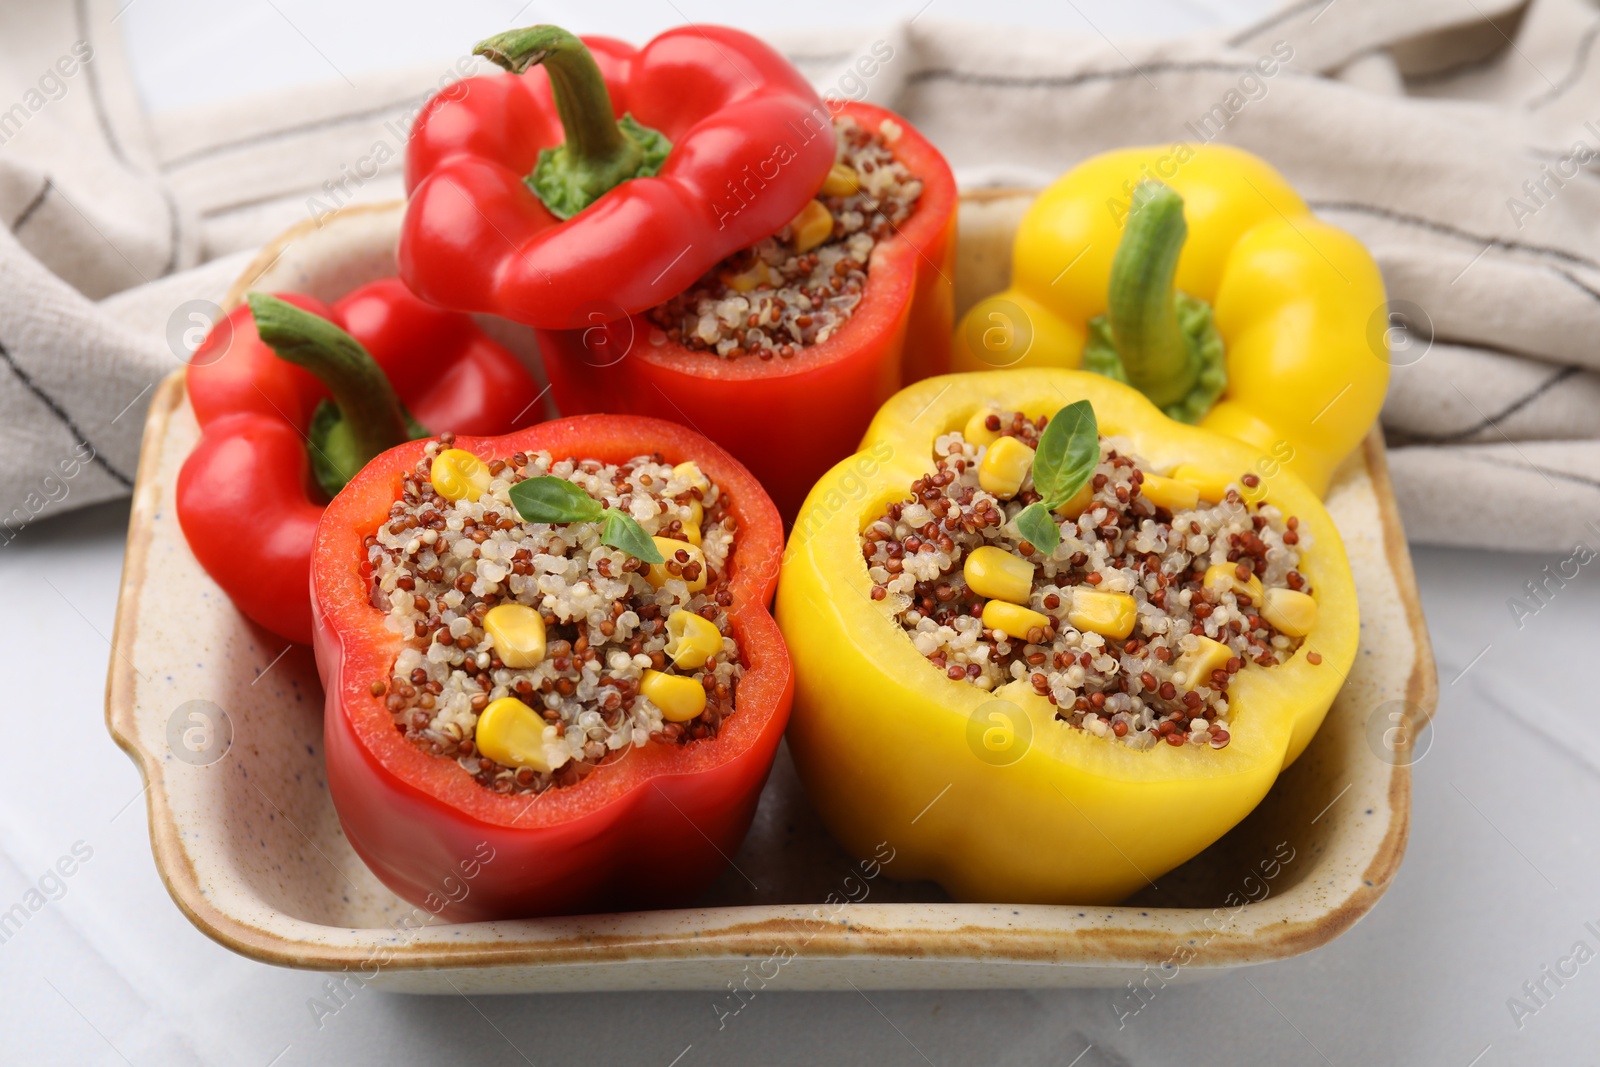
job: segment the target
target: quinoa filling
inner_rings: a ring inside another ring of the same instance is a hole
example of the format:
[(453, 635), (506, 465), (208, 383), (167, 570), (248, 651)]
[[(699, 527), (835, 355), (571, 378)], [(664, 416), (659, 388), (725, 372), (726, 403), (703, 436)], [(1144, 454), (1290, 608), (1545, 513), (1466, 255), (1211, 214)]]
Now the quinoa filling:
[(778, 233), (722, 261), (686, 291), (649, 311), (651, 344), (675, 343), (723, 358), (792, 358), (799, 350), (827, 341), (854, 312), (862, 298), (873, 248), (911, 215), (924, 185), (893, 156), (890, 146), (902, 130), (889, 119), (874, 131), (845, 115), (834, 121), (838, 161), (817, 199)]
[[(455, 761), (484, 787), (503, 794), (537, 793), (578, 782), (598, 767), (648, 743), (684, 744), (714, 736), (733, 711), (742, 665), (726, 612), (733, 600), (726, 577), (738, 530), (724, 494), (691, 463), (668, 465), (658, 453), (611, 465), (590, 459), (556, 459), (546, 452), (519, 453), (487, 463), (487, 486), (475, 500), (447, 498), (431, 481), (433, 461), (454, 442), (447, 433), (427, 445), (425, 457), (407, 474), (386, 521), (365, 539), (371, 578), (370, 603), (387, 614), (386, 627), (407, 639), (389, 677), (372, 680), (371, 693), (384, 697), (398, 732), (427, 753)], [(574, 483), (600, 503), (630, 514), (663, 551), (665, 562), (653, 566), (601, 541), (600, 522), (536, 523), (522, 520), (509, 492), (519, 481), (549, 475)], [(498, 762), (483, 751), (491, 739), (477, 736), (484, 711), (507, 697), (526, 706), (511, 708), (543, 743), (521, 766)], [(537, 657), (507, 638), (506, 617), (539, 631)], [(680, 678), (693, 680), (691, 711), (703, 690), (703, 709), (686, 719)], [(674, 698), (665, 709), (646, 693), (663, 675)], [(700, 639), (699, 655), (685, 655), (687, 632)]]
[[(1049, 700), (1059, 721), (1142, 750), (1159, 743), (1227, 746), (1230, 679), (1251, 665), (1274, 666), (1293, 655), (1315, 615), (1310, 586), (1297, 567), (1311, 539), (1298, 520), (1258, 497), (1259, 476), (1242, 473), (1215, 504), (1197, 498), (1187, 484), (1155, 475), (1122, 438), (1100, 436), (1099, 460), (1072, 519), (1060, 515), (1061, 543), (1047, 555), (1021, 537), (1012, 521), (1025, 506), (1039, 500), (1029, 473), (1009, 497), (985, 490), (980, 476), (983, 460), (1007, 436), (1034, 448), (1049, 419), (994, 409), (934, 442), (935, 470), (911, 485), (909, 495), (864, 529), (861, 542), (875, 600), (885, 604), (921, 653), (950, 677), (992, 691), (1011, 684)], [(1018, 585), (1005, 601), (976, 593), (970, 583), (989, 573), (975, 565), (999, 560)], [(1152, 500), (1146, 491), (1184, 504), (1175, 510)], [(975, 425), (982, 428), (987, 444), (967, 440)]]

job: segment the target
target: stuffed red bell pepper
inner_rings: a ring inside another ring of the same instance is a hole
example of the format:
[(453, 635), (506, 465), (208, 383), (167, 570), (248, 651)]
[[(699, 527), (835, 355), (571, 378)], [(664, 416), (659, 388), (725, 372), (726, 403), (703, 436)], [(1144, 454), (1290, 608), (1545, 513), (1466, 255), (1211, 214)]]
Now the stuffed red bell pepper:
[(428, 306), (393, 277), (358, 288), (330, 307), (308, 296), (253, 294), (212, 331), (189, 361), (187, 393), (203, 434), (178, 475), (176, 510), (188, 543), (199, 562), (246, 616), (289, 641), (311, 644), (310, 555), (315, 527), (328, 500), (372, 456), (426, 430), (500, 434), (537, 417), (537, 386), (515, 357), (481, 331), (469, 316)]
[(556, 406), (565, 414), (606, 411), (653, 415), (693, 425), (750, 467), (790, 518), (815, 479), (854, 448), (876, 409), (905, 382), (946, 371), (952, 326), (955, 184), (943, 156), (903, 120), (873, 105), (819, 100), (797, 71), (768, 47), (740, 32), (704, 26), (670, 30), (639, 51), (603, 38), (584, 42), (554, 27), (540, 26), (492, 37), (476, 50), (518, 74), (542, 63), (549, 75), (478, 79), (439, 95), (423, 111), (407, 154), (408, 207), (399, 255), (404, 278), (424, 297), (447, 306), (495, 312), (537, 327)]
[(828, 101), (837, 130), (838, 158), (815, 198), (786, 225), (717, 265), (687, 291), (631, 319), (570, 331), (537, 331), (556, 406), (563, 412), (616, 411), (655, 415), (688, 423), (726, 448), (757, 475), (787, 518), (793, 518), (808, 490), (836, 461), (853, 452), (876, 410), (905, 383), (947, 370), (952, 326), (956, 188), (949, 167), (938, 151), (903, 119), (870, 104)]
[(640, 49), (605, 37), (582, 40), (554, 26), (534, 26), (487, 39), (475, 50), (518, 76), (466, 78), (429, 100), (414, 126), (405, 161), (408, 204), (399, 246), (400, 274), (419, 295), (441, 306), (496, 314), (537, 327), (582, 327), (643, 310), (679, 293), (723, 257), (778, 230), (813, 196), (834, 160), (827, 109), (800, 73), (772, 48), (744, 32), (710, 25), (670, 29)]
[(439, 437), (398, 446), (369, 463), (331, 504), (318, 527), (312, 569), (317, 659), (327, 697), (325, 743), (329, 787), (345, 833), (361, 858), (397, 894), (457, 921), (683, 904), (719, 874), (745, 834), (786, 723), (793, 690), (789, 657), (769, 610), (783, 545), (777, 510), (748, 472), (714, 444), (682, 426), (651, 419), (607, 415), (559, 420), (498, 438)]

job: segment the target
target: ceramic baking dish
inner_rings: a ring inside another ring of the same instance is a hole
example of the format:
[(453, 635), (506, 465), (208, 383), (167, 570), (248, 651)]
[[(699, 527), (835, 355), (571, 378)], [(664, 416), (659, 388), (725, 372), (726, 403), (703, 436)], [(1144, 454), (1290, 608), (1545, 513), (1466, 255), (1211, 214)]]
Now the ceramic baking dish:
[[(806, 802), (786, 753), (781, 753), (748, 840), (721, 881), (693, 909), (417, 927), (421, 914), (386, 890), (356, 857), (342, 833), (323, 778), (321, 693), (310, 649), (292, 646), (245, 621), (189, 555), (172, 507), (176, 475), (198, 434), (179, 373), (162, 384), (152, 401), (138, 473), (107, 690), (108, 728), (148, 780), (148, 813), (156, 864), (176, 904), (204, 933), (245, 956), (288, 967), (360, 971), (391, 990), (450, 993), (616, 989), (725, 989), (758, 973), (762, 988), (1115, 986), (1154, 975), (1164, 984), (1303, 953), (1331, 941), (1375, 905), (1399, 867), (1407, 836), (1414, 743), (1437, 701), (1434, 664), (1379, 435), (1372, 434), (1337, 474), (1327, 505), (1345, 538), (1362, 606), (1362, 646), (1347, 683), (1315, 740), (1252, 815), (1214, 846), (1119, 907), (953, 904), (936, 886), (865, 879), (830, 841)], [(350, 208), (316, 226), (298, 226), (270, 244), (228, 294), (230, 308), (251, 288), (304, 291), (329, 299), (392, 271), (400, 206)], [(959, 307), (1005, 286), (1011, 233), (1030, 198), (1025, 193), (988, 193), (963, 200), (957, 284)], [(194, 728), (205, 734), (199, 753), (183, 734)]]

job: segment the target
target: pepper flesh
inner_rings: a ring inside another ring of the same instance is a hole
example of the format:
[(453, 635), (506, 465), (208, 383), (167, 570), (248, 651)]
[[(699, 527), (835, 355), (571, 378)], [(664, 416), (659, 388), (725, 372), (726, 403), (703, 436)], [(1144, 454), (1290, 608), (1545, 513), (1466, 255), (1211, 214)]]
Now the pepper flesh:
[[(583, 330), (537, 331), (556, 406), (564, 414), (615, 410), (691, 423), (749, 467), (772, 495), (785, 519), (792, 518), (815, 479), (853, 448), (878, 407), (904, 383), (947, 370), (953, 317), (956, 186), (948, 165), (936, 148), (900, 117), (870, 104), (829, 101), (827, 110), (877, 131), (887, 120), (900, 128), (888, 147), (924, 185), (912, 216), (873, 249), (861, 302), (827, 341), (801, 349), (790, 359), (724, 358), (651, 336), (656, 327), (644, 316)], [(756, 239), (768, 237), (790, 220), (786, 217)]]
[(1253, 445), (1300, 476), (1321, 496), (1337, 466), (1357, 446), (1378, 413), (1389, 381), (1387, 356), (1369, 341), (1370, 324), (1387, 309), (1383, 283), (1372, 257), (1354, 237), (1318, 219), (1278, 172), (1256, 156), (1226, 145), (1137, 147), (1105, 153), (1080, 164), (1043, 192), (1030, 208), (1015, 237), (1011, 288), (975, 304), (956, 333), (953, 369), (1080, 367), (1091, 320), (1106, 313), (1112, 269), (1138, 181), (1154, 176), (1181, 195), (1189, 233), (1176, 266), (1177, 291), (1210, 304), (1224, 346), (1227, 383), (1222, 396), (1198, 424)]
[(1262, 479), (1269, 499), (1313, 536), (1299, 568), (1314, 589), (1319, 608), (1314, 627), (1294, 656), (1277, 667), (1248, 666), (1229, 684), (1231, 742), (1225, 747), (1158, 745), (1142, 752), (1058, 722), (1045, 699), (1006, 701), (965, 681), (952, 680), (920, 654), (884, 602), (871, 600), (872, 583), (860, 551), (860, 531), (932, 469), (935, 437), (962, 427), (977, 408), (991, 403), (1037, 418), (1081, 397), (1091, 401), (1103, 435), (1124, 435), (1151, 470), (1162, 471), (1191, 459), (1229, 470), (1252, 470), (1262, 456), (1241, 442), (1167, 419), (1135, 389), (1081, 371), (1035, 370), (974, 373), (934, 378), (902, 390), (878, 413), (858, 454), (837, 465), (815, 488), (802, 513), (817, 518), (797, 528), (786, 553), (776, 611), (796, 667), (797, 690), (788, 742), (812, 802), (846, 851), (865, 857), (883, 839), (897, 846), (896, 877), (936, 880), (960, 900), (1097, 903), (1119, 900), (1202, 850), (1255, 808), (1282, 768), (1299, 756), (1321, 722), (1355, 656), (1359, 631), (1355, 591), (1340, 537), (1318, 499), (1300, 479), (1282, 470)]
[(722, 258), (779, 230), (813, 197), (834, 163), (834, 141), (826, 107), (799, 71), (774, 49), (749, 34), (723, 27), (698, 25), (671, 29), (639, 48), (608, 38), (582, 38), (600, 71), (616, 118), (627, 114), (668, 139), (674, 148), (654, 176), (625, 180), (564, 222), (553, 215), (526, 182), (545, 150), (570, 142), (543, 66), (519, 75), (474, 76), (448, 86), (425, 104), (413, 128), (406, 159), (407, 206), (398, 251), (401, 276), (420, 296), (443, 307), (494, 314), (545, 328), (583, 328), (644, 310), (680, 293)]
[[(278, 357), (258, 336), (249, 306), (241, 303), (192, 355), (186, 375), (187, 392), (202, 434), (179, 474), (176, 510), (188, 544), (203, 567), (246, 616), (290, 642), (311, 644), (312, 616), (308, 588), (312, 540), (326, 497), (313, 482), (305, 438), (314, 412), (329, 393), (313, 374)], [(481, 331), (468, 316), (431, 307), (412, 294), (398, 279), (388, 278), (357, 288), (332, 306), (302, 294), (280, 294), (284, 300), (346, 329), (368, 352), (419, 423), (436, 432), (503, 433), (536, 416), (537, 386), (513, 355)]]
[(312, 578), (317, 660), (326, 695), (325, 739), (328, 785), (343, 828), (356, 852), (390, 889), (415, 904), (443, 896), (439, 885), (484, 844), (495, 857), (479, 867), (464, 898), (444, 901), (437, 913), (450, 922), (666, 906), (687, 901), (722, 872), (749, 825), (787, 720), (793, 689), (790, 660), (768, 607), (777, 581), (783, 531), (774, 507), (748, 471), (694, 431), (658, 419), (607, 416), (560, 419), (498, 438), (457, 437), (455, 446), (489, 458), (547, 449), (552, 455), (614, 463), (659, 451), (669, 463), (693, 459), (725, 493), (739, 534), (728, 569), (729, 623), (745, 664), (731, 714), (715, 737), (683, 745), (650, 742), (574, 784), (529, 797), (501, 795), (482, 787), (457, 762), (426, 753), (398, 733), (383, 696), (372, 693), (372, 681), (389, 678), (405, 639), (385, 628), (385, 613), (370, 604), (364, 538), (387, 518), (405, 474), (423, 458), (425, 441), (408, 442), (371, 461), (329, 507), (317, 529)]

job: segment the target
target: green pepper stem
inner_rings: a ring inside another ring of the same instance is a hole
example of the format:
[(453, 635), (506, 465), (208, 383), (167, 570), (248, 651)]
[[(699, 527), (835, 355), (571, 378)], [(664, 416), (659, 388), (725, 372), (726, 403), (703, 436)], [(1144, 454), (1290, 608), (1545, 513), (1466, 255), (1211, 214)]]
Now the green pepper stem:
[(475, 45), (474, 54), (481, 55), (514, 74), (522, 74), (531, 66), (544, 64), (549, 74), (556, 107), (565, 132), (569, 155), (574, 164), (596, 167), (637, 162), (638, 148), (625, 138), (616, 120), (607, 86), (593, 55), (578, 37), (555, 25), (538, 25), (497, 34)]
[[(405, 411), (382, 369), (356, 339), (332, 323), (269, 294), (253, 292), (247, 296), (259, 337), (282, 359), (308, 370), (328, 389), (340, 416), (334, 425), (322, 425), (312, 435), (313, 458), (321, 485), (332, 494), (377, 455), (412, 437)], [(324, 468), (337, 472), (337, 487), (331, 487)]]
[(1161, 182), (1144, 181), (1135, 188), (1125, 230), (1113, 260), (1109, 290), (1108, 317), (1114, 342), (1130, 383), (1163, 408), (1181, 401), (1195, 386), (1196, 368), (1189, 355), (1190, 345), (1178, 321), (1175, 280), (1177, 262), (1187, 235), (1181, 196)]
[(538, 25), (497, 34), (478, 43), (473, 51), (516, 75), (535, 65), (544, 65), (549, 75), (556, 109), (564, 130), (565, 142), (559, 149), (544, 151), (530, 183), (554, 214), (563, 219), (571, 216), (617, 185), (632, 178), (655, 173), (670, 146), (659, 133), (639, 126), (627, 116), (619, 123), (603, 75), (591, 52), (577, 36), (557, 26)]

